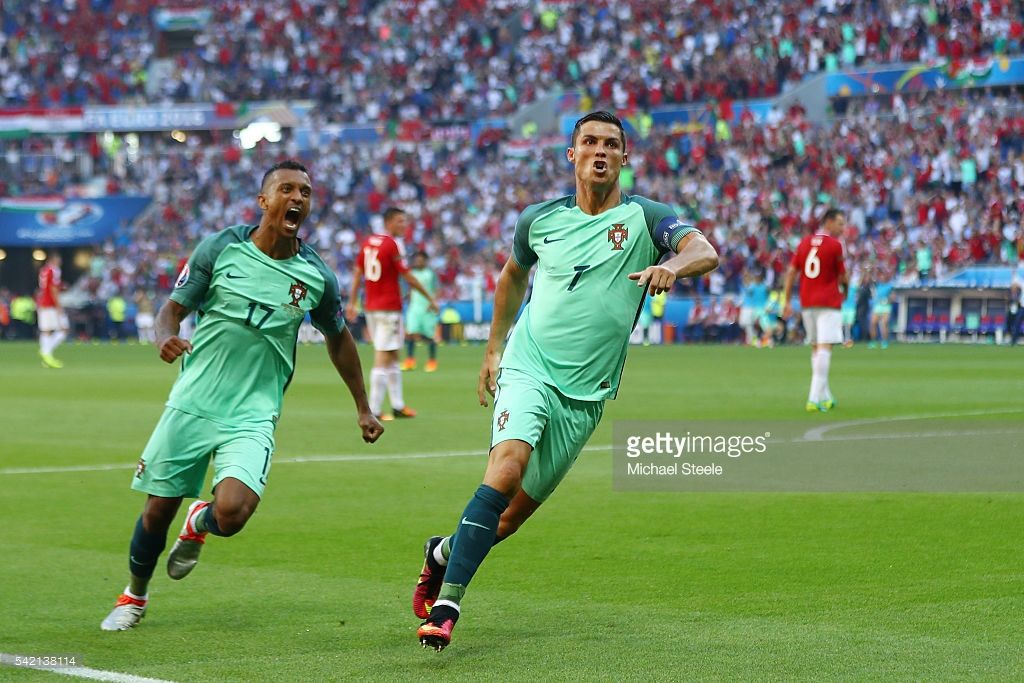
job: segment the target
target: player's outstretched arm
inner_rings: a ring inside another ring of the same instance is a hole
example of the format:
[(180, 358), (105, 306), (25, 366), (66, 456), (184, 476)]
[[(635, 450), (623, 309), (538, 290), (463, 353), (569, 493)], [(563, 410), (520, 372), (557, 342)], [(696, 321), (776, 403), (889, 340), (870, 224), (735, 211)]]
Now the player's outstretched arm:
[(333, 364), (346, 384), (356, 404), (358, 415), (358, 423), (361, 430), (363, 440), (368, 443), (374, 443), (383, 433), (383, 428), (372, 413), (367, 400), (360, 361), (356, 344), (348, 328), (343, 328), (340, 333), (326, 337), (327, 352)]
[(677, 245), (677, 253), (665, 262), (628, 275), (629, 279), (636, 280), (639, 287), (647, 286), (650, 294), (653, 296), (670, 290), (676, 280), (704, 275), (718, 267), (719, 263), (718, 255), (713, 246), (698, 232), (691, 232), (682, 238)]
[(192, 312), (187, 308), (174, 301), (169, 299), (161, 308), (157, 315), (155, 323), (155, 332), (157, 344), (161, 359), (168, 363), (172, 363), (184, 353), (191, 352), (192, 346), (190, 342), (179, 337), (181, 321)]
[(492, 321), (486, 350), (478, 381), (478, 396), (481, 406), (488, 407), (487, 394), (493, 396), (496, 390), (496, 380), (504, 341), (524, 299), (529, 280), (529, 269), (523, 267), (513, 258), (509, 258), (504, 267), (498, 281), (495, 294)]
[(414, 289), (426, 298), (429, 303), (429, 308), (432, 312), (437, 313), (439, 312), (439, 308), (434, 298), (426, 288), (422, 284), (417, 277), (409, 271), (404, 271), (402, 276), (413, 290)]

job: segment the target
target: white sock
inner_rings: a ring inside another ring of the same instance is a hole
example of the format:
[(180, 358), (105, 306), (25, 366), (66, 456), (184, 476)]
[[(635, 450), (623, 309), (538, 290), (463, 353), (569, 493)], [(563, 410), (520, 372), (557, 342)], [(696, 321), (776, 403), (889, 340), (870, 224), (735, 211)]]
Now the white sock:
[(392, 409), (400, 411), (405, 407), (403, 395), (402, 380), (402, 374), (399, 365), (396, 363), (386, 370), (387, 374), (387, 385), (390, 402)]
[(816, 356), (817, 364), (817, 369), (821, 382), (821, 400), (831, 400), (833, 399), (829, 386), (829, 377), (831, 354), (831, 349), (827, 347), (819, 350)]
[(371, 369), (370, 382), (370, 393), (369, 400), (371, 411), (374, 415), (381, 415), (382, 405), (387, 383), (387, 369), (375, 367)]
[(144, 595), (136, 595), (132, 593), (129, 586), (124, 589), (124, 593), (130, 597), (137, 600), (142, 600), (144, 601), (148, 599), (148, 592)]
[(48, 332), (40, 332), (39, 341), (40, 353), (43, 355), (48, 355), (52, 347), (51, 342), (52, 333)]
[(433, 610), (440, 606), (447, 606), (453, 608), (456, 612), (461, 613), (461, 610), (459, 604), (449, 600), (437, 600), (432, 607)]
[(823, 384), (819, 368), (818, 358), (819, 350), (813, 349), (811, 358), (812, 376), (809, 394), (808, 401), (814, 403), (819, 403), (823, 398), (822, 392), (823, 388)]
[(444, 557), (442, 552), (442, 548), (446, 539), (442, 539), (435, 547), (432, 552), (433, 557), (437, 564), (443, 567), (448, 565), (448, 559)]
[(63, 342), (66, 337), (66, 332), (62, 330), (57, 331), (52, 333), (51, 340), (51, 345), (49, 353), (53, 353), (59, 345)]

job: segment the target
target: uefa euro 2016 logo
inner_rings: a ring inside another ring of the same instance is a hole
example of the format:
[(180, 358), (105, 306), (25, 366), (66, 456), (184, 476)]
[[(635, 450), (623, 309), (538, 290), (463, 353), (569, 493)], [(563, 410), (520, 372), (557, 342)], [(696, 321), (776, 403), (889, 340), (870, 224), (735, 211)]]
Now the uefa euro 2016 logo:
[(613, 243), (612, 250), (623, 250), (623, 244), (628, 237), (628, 228), (623, 224), (614, 224), (608, 231), (608, 241)]

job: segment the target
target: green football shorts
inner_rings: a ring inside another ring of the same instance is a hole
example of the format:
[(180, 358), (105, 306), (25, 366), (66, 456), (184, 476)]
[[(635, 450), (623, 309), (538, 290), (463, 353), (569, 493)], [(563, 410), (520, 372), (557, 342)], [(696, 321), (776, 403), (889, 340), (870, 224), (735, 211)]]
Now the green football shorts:
[(132, 489), (162, 497), (199, 497), (212, 455), (215, 470), (213, 488), (226, 477), (237, 478), (262, 498), (270, 467), (274, 446), (273, 423), (232, 426), (166, 407), (143, 452), (131, 485)]
[(514, 439), (529, 443), (533, 448), (523, 479), (522, 489), (533, 499), (539, 502), (546, 500), (569, 471), (600, 421), (604, 407), (604, 401), (585, 401), (569, 398), (525, 372), (504, 368), (499, 372), (492, 422), (491, 448), (504, 441)]
[(426, 309), (420, 310), (409, 309), (406, 314), (405, 334), (410, 335), (421, 335), (428, 339), (433, 339), (435, 336), (436, 327), (438, 323), (438, 316)]

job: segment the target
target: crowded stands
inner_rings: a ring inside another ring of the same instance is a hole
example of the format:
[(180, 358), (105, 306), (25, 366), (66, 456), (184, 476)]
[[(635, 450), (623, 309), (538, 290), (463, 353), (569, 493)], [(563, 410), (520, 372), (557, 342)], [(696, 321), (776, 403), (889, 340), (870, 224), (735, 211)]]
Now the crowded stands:
[[(585, 105), (631, 112), (673, 102), (723, 100), (771, 95), (810, 73), (870, 62), (938, 58), (965, 59), (1020, 51), (1020, 9), (1017, 3), (789, 2), (783, 12), (752, 1), (671, 3), (654, 12), (650, 3), (595, 1), (583, 8), (562, 3), (397, 1), (351, 1), (341, 13), (329, 2), (214, 2), (211, 21), (194, 37), (194, 49), (170, 50), (145, 15), (161, 3), (143, 0), (6, 4), (0, 40), (0, 104), (62, 106), (93, 102), (191, 101), (301, 98), (319, 100), (311, 125), (413, 118), (448, 119), (509, 111), (552, 87), (583, 87)], [(694, 286), (713, 297), (738, 296), (753, 276), (776, 289), (798, 238), (814, 227), (822, 206), (846, 208), (851, 222), (846, 242), (856, 278), (869, 265), (876, 279), (913, 283), (971, 263), (1015, 263), (1024, 250), (1024, 102), (1017, 90), (997, 90), (962, 90), (850, 100), (831, 125), (812, 125), (799, 107), (774, 112), (766, 126), (751, 119), (680, 130), (658, 129), (629, 141), (635, 184), (624, 189), (668, 201), (708, 235), (723, 256), (720, 269)], [(346, 285), (356, 245), (388, 204), (401, 204), (414, 220), (406, 243), (427, 251), (442, 283), (442, 299), (465, 299), (473, 281), (491, 288), (507, 254), (516, 216), (525, 205), (569, 190), (563, 141), (542, 140), (528, 157), (512, 156), (501, 143), (477, 147), (463, 142), (331, 143), (302, 151), (291, 137), (243, 152), (229, 131), (188, 134), (180, 143), (164, 133), (137, 133), (131, 145), (105, 135), (35, 136), (0, 144), (0, 196), (47, 196), (101, 187), (104, 192), (152, 195), (152, 208), (109, 243), (98, 247), (81, 286), (94, 301), (142, 293), (160, 299), (197, 238), (229, 224), (258, 221), (253, 198), (261, 170), (283, 156), (299, 156), (310, 166), (317, 196), (308, 234)], [(145, 80), (149, 59), (172, 59), (172, 75), (150, 95)], [(86, 22), (102, 30), (81, 32)]]

